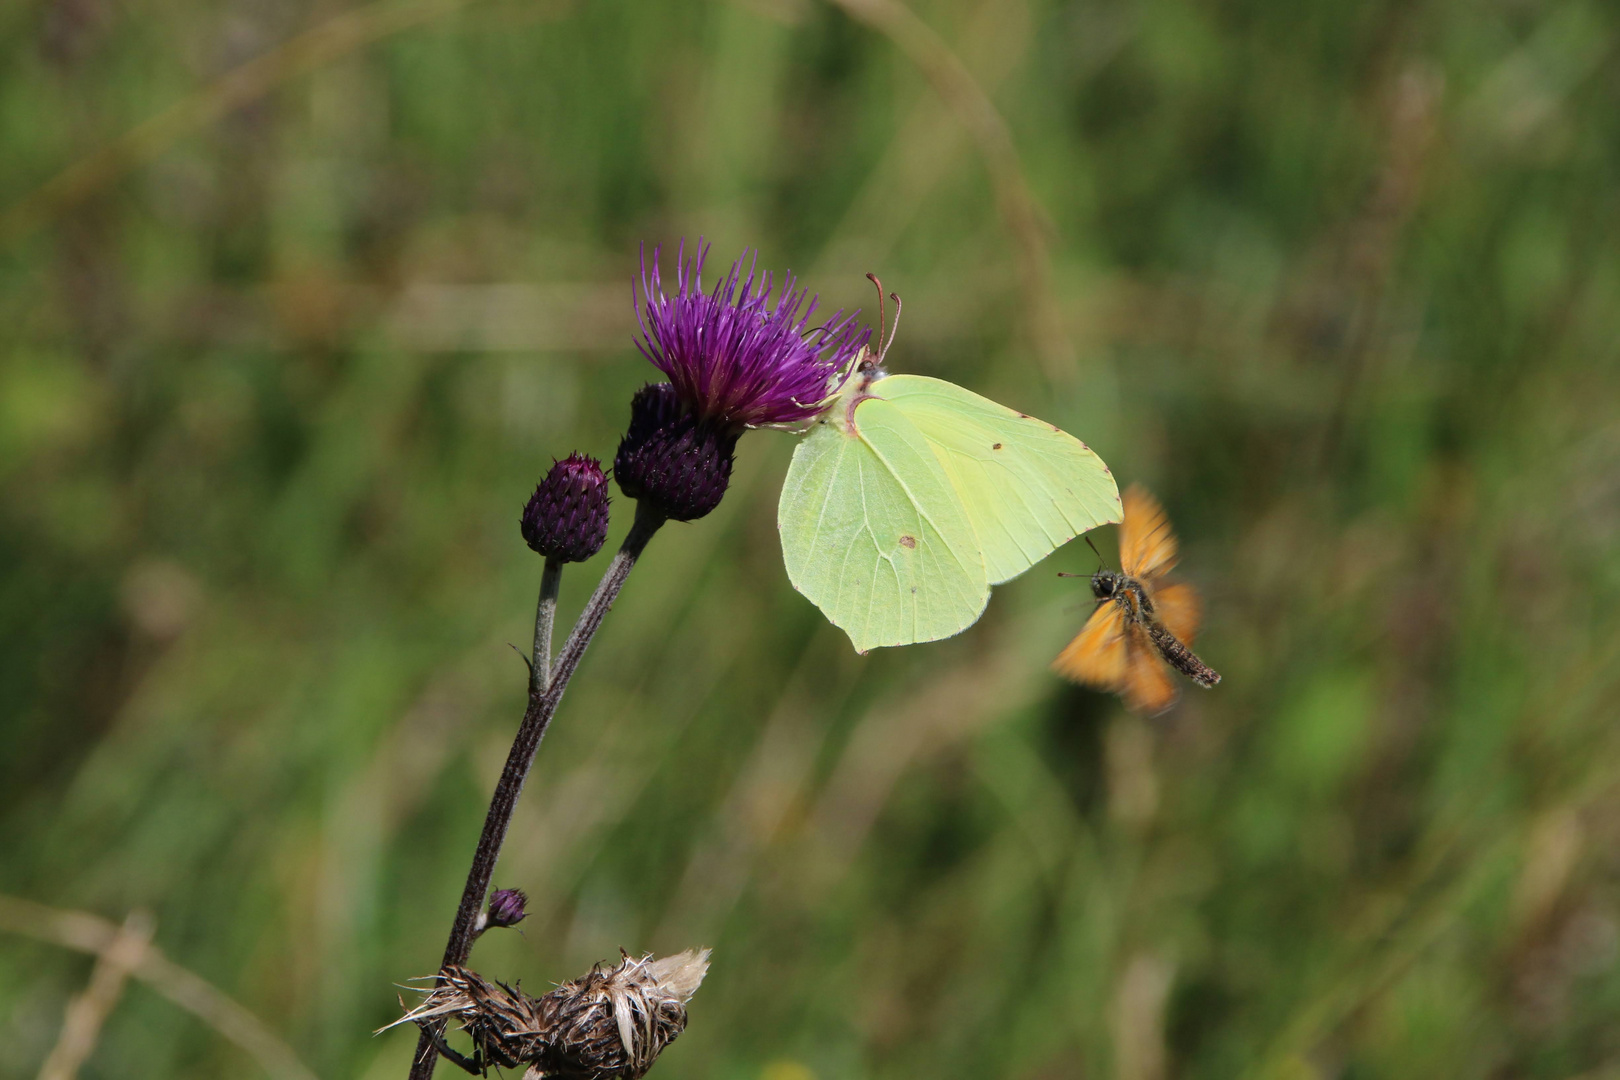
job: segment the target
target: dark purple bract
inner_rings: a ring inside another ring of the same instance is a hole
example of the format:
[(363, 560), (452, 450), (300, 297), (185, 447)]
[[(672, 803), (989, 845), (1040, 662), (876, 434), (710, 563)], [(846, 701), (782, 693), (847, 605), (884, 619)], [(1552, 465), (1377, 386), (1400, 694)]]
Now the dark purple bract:
[(527, 503), (519, 521), (524, 539), (535, 552), (561, 563), (581, 562), (595, 555), (605, 541), (609, 520), (609, 502), (606, 477), (596, 459), (574, 452), (553, 466)]
[(645, 385), (632, 399), (630, 425), (618, 448), (613, 471), (622, 491), (639, 502), (646, 501), (664, 517), (678, 521), (692, 521), (707, 515), (719, 504), (728, 487), (733, 465), (733, 453), (742, 430), (687, 414), (670, 382)]

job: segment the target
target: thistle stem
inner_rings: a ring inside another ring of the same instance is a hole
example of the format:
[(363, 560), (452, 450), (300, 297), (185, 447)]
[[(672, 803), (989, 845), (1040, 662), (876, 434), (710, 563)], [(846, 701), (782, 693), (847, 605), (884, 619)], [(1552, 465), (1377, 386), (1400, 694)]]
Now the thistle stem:
[(555, 559), (546, 558), (536, 615), (529, 689), (531, 699), (543, 694), (550, 682), (551, 649), (556, 608), (560, 587), (560, 580), (563, 564)]
[[(574, 671), (648, 541), (667, 519), (640, 501), (633, 524), (550, 669), (550, 679), (543, 681), (531, 678), (528, 705), (495, 790), (477, 846), (440, 968), (466, 964), (475, 936), (475, 929), (513, 813), (539, 746)], [(424, 1027), (409, 1076), (411, 1080), (430, 1080), (438, 1059), (433, 1036)], [(536, 642), (541, 638), (540, 620), (548, 614), (542, 585), (542, 598), (537, 613)]]

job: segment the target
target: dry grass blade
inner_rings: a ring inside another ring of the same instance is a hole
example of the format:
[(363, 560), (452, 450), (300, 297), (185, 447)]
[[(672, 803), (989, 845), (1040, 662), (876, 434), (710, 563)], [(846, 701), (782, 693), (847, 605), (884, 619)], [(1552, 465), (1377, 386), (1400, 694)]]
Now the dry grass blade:
[[(927, 203), (927, 197), (971, 148), (970, 140), (947, 103), (931, 90), (912, 105), (909, 115), (897, 121), (893, 136), (886, 141), (882, 158), (874, 165), (828, 238), (806, 280), (824, 280), (836, 272), (885, 264), (904, 233), (912, 226)], [(1033, 28), (1026, 6), (1018, 5), (1011, 14), (1003, 0), (984, 0), (953, 42), (954, 50), (987, 95), (992, 95), (1018, 67), (1027, 52)]]
[[(243, 1006), (197, 975), (167, 959), (157, 947), (144, 943), (128, 969), (130, 974), (198, 1018), (253, 1057), (267, 1073), (282, 1080), (316, 1080), (315, 1074), (302, 1064), (295, 1052)], [(88, 953), (105, 956), (125, 934), (117, 925), (88, 913), (57, 909), (7, 896), (0, 896), (0, 929)]]
[(1051, 285), (1049, 260), (1041, 216), (1027, 182), (1009, 127), (975, 77), (936, 32), (899, 0), (828, 0), (856, 19), (888, 37), (918, 68), (970, 134), (984, 160), (995, 191), (998, 208), (1013, 235), (1017, 249), (1021, 287), (1027, 304), (1036, 348), (1048, 378), (1059, 385), (1072, 381), (1076, 361)]
[(147, 950), (155, 927), (149, 913), (137, 911), (131, 913), (100, 955), (85, 991), (72, 999), (67, 1008), (58, 1041), (41, 1068), (38, 1080), (73, 1080), (96, 1046), (102, 1026), (121, 997), (126, 980)]
[(391, 35), (428, 22), (465, 6), (470, 0), (379, 0), (332, 18), (228, 72), (208, 86), (146, 120), (109, 145), (71, 165), (0, 215), (0, 245), (10, 243), (78, 204), (143, 163), (148, 162), (180, 138), (265, 95), (278, 84)]

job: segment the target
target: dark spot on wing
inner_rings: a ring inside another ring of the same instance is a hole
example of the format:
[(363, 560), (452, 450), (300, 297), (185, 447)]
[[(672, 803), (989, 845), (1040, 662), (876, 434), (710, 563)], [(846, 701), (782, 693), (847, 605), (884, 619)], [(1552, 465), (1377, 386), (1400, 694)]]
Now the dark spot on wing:
[(998, 442), (993, 444), (992, 449), (997, 450), (1002, 449), (1003, 444)]
[(917, 590), (916, 586), (912, 586), (910, 590), (911, 594), (916, 594)]
[(1029, 414), (1024, 413), (1020, 412), (1017, 415), (1022, 419), (1026, 419), (1030, 418)]
[(899, 538), (900, 545), (908, 549), (915, 549), (917, 545), (915, 538), (909, 535), (903, 534)]

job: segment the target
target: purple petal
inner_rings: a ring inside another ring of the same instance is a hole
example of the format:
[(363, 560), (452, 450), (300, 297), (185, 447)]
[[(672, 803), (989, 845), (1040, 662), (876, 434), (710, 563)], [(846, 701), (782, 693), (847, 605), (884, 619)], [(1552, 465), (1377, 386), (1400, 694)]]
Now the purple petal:
[(815, 416), (832, 374), (847, 364), (866, 343), (871, 332), (840, 311), (824, 325), (805, 329), (818, 306), (791, 274), (785, 274), (773, 308), (770, 299), (776, 284), (771, 273), (757, 271), (757, 254), (746, 250), (709, 294), (702, 289), (702, 268), (710, 247), (700, 240), (694, 258), (686, 258), (683, 240), (677, 252), (676, 294), (664, 295), (656, 248), (650, 274), (642, 252), (641, 296), (636, 315), (642, 332), (637, 348), (670, 379), (681, 402), (698, 417), (738, 428), (802, 422)]

